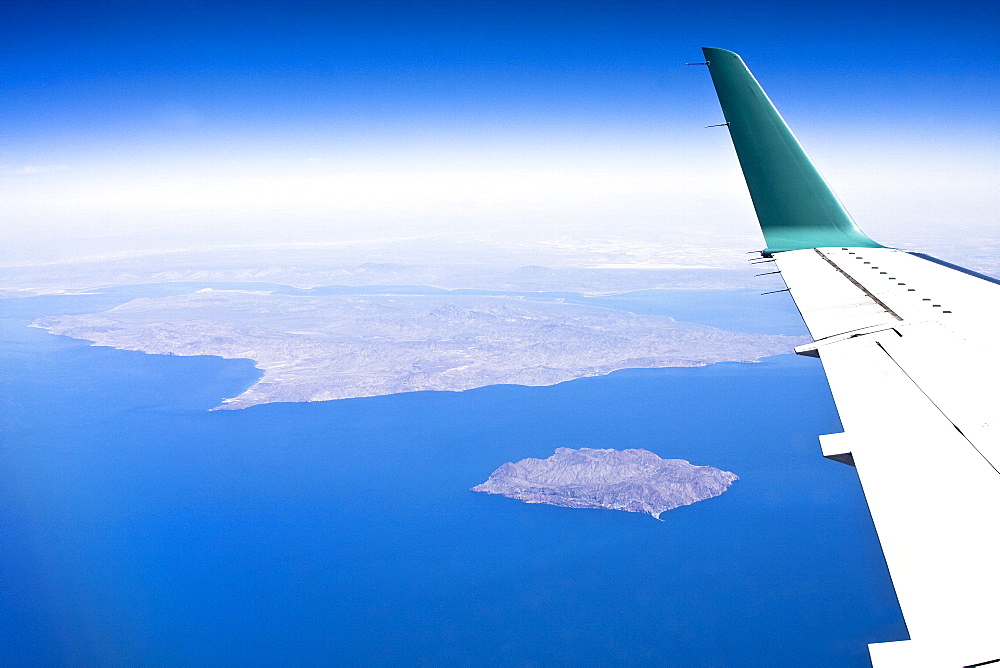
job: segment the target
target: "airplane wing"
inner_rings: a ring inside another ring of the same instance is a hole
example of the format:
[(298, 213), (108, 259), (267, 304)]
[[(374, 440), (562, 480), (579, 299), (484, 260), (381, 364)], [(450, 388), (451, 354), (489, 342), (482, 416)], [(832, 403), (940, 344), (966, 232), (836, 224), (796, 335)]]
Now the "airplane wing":
[(882, 246), (860, 231), (808, 158), (769, 99), (737, 53), (706, 47), (704, 53), (766, 241), (762, 256), (773, 259), (814, 341), (795, 352), (821, 358), (845, 432), (819, 437), (824, 456), (856, 465), (911, 639), (868, 645), (874, 667), (945, 668), (1000, 664), (1000, 355), (995, 348), (1000, 327), (1000, 281), (921, 254)]

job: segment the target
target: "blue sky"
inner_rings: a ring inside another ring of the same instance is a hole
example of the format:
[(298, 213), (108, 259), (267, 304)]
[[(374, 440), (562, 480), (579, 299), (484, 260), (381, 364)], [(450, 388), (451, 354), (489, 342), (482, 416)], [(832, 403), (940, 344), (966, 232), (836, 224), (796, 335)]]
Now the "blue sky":
[[(71, 256), (75, 239), (98, 237), (118, 246), (168, 247), (182, 242), (330, 240), (366, 229), (386, 234), (535, 228), (597, 236), (612, 234), (622, 219), (637, 221), (630, 229), (658, 232), (719, 222), (723, 234), (745, 229), (749, 207), (725, 133), (702, 128), (721, 118), (706, 71), (682, 63), (700, 59), (700, 45), (727, 47), (741, 53), (861, 224), (867, 231), (905, 237), (907, 225), (930, 229), (944, 219), (951, 225), (995, 226), (998, 135), (996, 124), (1000, 86), (1000, 9), (987, 3), (505, 2), (132, 2), (7, 2), (1, 32), (5, 118), (0, 154), (8, 231), (21, 258), (32, 255), (34, 241), (49, 234)], [(277, 220), (285, 233), (271, 234)]]

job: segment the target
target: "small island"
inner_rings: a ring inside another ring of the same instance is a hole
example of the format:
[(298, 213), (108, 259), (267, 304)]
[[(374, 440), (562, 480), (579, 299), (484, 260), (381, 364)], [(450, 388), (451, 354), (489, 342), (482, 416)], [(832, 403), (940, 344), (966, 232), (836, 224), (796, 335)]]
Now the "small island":
[(576, 508), (601, 508), (649, 514), (658, 519), (663, 512), (722, 494), (739, 476), (710, 466), (697, 466), (680, 459), (663, 459), (648, 450), (640, 449), (619, 450), (582, 448), (574, 449), (556, 448), (555, 454), (545, 459), (529, 458), (502, 465), (483, 483), (472, 488), (473, 491), (498, 494), (528, 502)]

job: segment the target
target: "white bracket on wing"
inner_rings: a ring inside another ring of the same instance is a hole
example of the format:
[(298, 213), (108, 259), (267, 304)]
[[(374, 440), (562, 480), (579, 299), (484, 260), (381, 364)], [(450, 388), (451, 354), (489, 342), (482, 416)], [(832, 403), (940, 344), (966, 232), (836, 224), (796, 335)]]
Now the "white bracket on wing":
[(837, 433), (818, 436), (823, 456), (829, 459), (853, 466), (855, 466), (853, 455), (851, 449), (851, 442), (846, 433)]

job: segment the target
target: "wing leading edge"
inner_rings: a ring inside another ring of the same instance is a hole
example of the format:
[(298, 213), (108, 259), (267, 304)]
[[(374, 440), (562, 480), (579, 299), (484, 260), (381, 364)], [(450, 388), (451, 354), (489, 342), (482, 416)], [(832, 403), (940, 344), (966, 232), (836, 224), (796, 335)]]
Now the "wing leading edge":
[(819, 437), (824, 456), (856, 465), (910, 635), (910, 640), (868, 645), (875, 668), (985, 666), (1000, 659), (1000, 545), (996, 525), (1000, 503), (1000, 362), (993, 343), (1000, 324), (1000, 286), (995, 281), (920, 255), (882, 246), (861, 232), (828, 187), (740, 57), (728, 50), (705, 48), (705, 55), (767, 244), (764, 254), (773, 258), (815, 342), (795, 351), (822, 359), (845, 433)]

